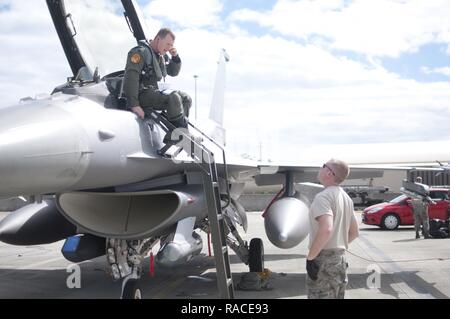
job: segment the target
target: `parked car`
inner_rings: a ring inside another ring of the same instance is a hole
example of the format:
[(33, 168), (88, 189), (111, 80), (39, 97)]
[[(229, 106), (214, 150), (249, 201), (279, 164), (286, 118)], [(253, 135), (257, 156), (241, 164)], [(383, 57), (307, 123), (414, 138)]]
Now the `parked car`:
[[(401, 225), (414, 225), (414, 219), (411, 203), (411, 199), (405, 195), (401, 195), (388, 202), (382, 203), (370, 206), (365, 209), (362, 214), (362, 223), (369, 225), (376, 225), (389, 230), (397, 229)], [(450, 208), (450, 189), (440, 188), (430, 188), (430, 196), (436, 204), (435, 205), (429, 204), (429, 219), (435, 219), (446, 220), (449, 218)]]

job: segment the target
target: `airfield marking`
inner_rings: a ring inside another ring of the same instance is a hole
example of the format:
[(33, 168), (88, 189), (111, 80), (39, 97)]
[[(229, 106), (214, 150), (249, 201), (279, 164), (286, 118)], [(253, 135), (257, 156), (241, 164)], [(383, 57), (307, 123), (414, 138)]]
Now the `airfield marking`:
[[(387, 275), (391, 277), (392, 283), (391, 287), (395, 287), (400, 291), (397, 291), (398, 295), (403, 294), (412, 300), (411, 294), (419, 294), (423, 298), (434, 298), (433, 294), (427, 293), (414, 293), (413, 289), (414, 290), (422, 290), (426, 291), (428, 290), (419, 283), (409, 278), (404, 273), (406, 272), (398, 263), (393, 260), (381, 250), (372, 243), (367, 239), (365, 234), (360, 234), (359, 238), (363, 244), (365, 244), (369, 249), (372, 252), (383, 260), (388, 262), (383, 265), (375, 260), (374, 261), (383, 272)], [(404, 282), (396, 282), (393, 278), (394, 275), (398, 275)]]

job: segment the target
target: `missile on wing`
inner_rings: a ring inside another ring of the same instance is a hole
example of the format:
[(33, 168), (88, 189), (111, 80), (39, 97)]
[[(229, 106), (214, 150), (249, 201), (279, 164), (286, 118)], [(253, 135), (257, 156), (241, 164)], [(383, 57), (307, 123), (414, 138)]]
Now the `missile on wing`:
[(272, 244), (279, 248), (287, 249), (294, 247), (304, 240), (309, 233), (309, 207), (302, 201), (293, 197), (284, 197), (274, 202), (265, 213), (265, 222), (264, 220), (265, 230), (267, 235)]

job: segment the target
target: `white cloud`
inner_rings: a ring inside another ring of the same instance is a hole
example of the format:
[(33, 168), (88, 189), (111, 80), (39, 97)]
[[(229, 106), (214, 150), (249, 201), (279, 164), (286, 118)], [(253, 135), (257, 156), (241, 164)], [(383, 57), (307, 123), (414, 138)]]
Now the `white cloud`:
[[(28, 3), (22, 0), (10, 1), (10, 10), (0, 11), (0, 39), (2, 46), (0, 57), (0, 79), (5, 85), (0, 86), (0, 93), (3, 97), (2, 106), (16, 102), (22, 97), (51, 92), (58, 85), (63, 84), (72, 73), (66, 59), (49, 13), (45, 3), (32, 2)], [(101, 76), (121, 69), (125, 66), (126, 55), (128, 51), (135, 43), (122, 15), (115, 16), (107, 21), (98, 15), (98, 11), (111, 18), (117, 4), (97, 0), (96, 2), (84, 2), (78, 1), (66, 5), (66, 11), (71, 13), (77, 33), (76, 37), (78, 42), (79, 48), (92, 71), (98, 65)], [(104, 58), (100, 61), (96, 57), (101, 53)], [(86, 47), (83, 43), (89, 43), (89, 51)], [(113, 50), (105, 50), (112, 47), (116, 48)], [(17, 89), (10, 90), (11, 86)], [(87, 10), (85, 6), (90, 6)]]
[[(293, 148), (297, 145), (317, 143), (354, 143), (426, 140), (450, 138), (450, 127), (446, 124), (450, 115), (450, 83), (420, 83), (411, 79), (403, 79), (377, 65), (370, 66), (344, 58), (334, 56), (323, 48), (298, 43), (267, 35), (259, 37), (249, 36), (245, 33), (219, 34), (203, 30), (186, 30), (178, 34), (177, 42), (184, 64), (182, 73), (176, 80), (178, 85), (192, 94), (193, 90), (193, 74), (199, 74), (199, 104), (201, 116), (206, 116), (210, 98), (205, 92), (211, 92), (214, 73), (211, 67), (218, 55), (218, 48), (225, 47), (231, 58), (228, 67), (228, 85), (225, 118), (230, 145), (237, 145), (235, 150), (239, 153), (250, 153), (258, 157), (260, 141), (277, 156), (284, 149)], [(199, 55), (195, 48), (201, 48), (203, 43), (209, 43)]]
[(423, 67), (420, 69), (426, 74), (439, 74), (444, 75), (450, 77), (450, 67), (433, 68)]
[(443, 0), (436, 0), (424, 1), (420, 0), (402, 1), (388, 0), (368, 1), (364, 0), (340, 1), (279, 0), (271, 11), (261, 13), (245, 9), (234, 13), (230, 19), (237, 21), (252, 21), (269, 28), (282, 34), (302, 39), (309, 39), (316, 36), (324, 37), (332, 48), (355, 51), (372, 56), (384, 56), (397, 57), (404, 52), (414, 52), (422, 45), (429, 42), (441, 42), (450, 43), (447, 35), (450, 29), (450, 2)]
[[(239, 11), (232, 20), (221, 21), (226, 27), (222, 31), (204, 26), (216, 22), (218, 10), (209, 9), (210, 14), (214, 19), (178, 29), (175, 45), (179, 51), (183, 64), (180, 76), (169, 79), (173, 86), (188, 92), (194, 99), (194, 75), (198, 75), (198, 102), (200, 118), (207, 116), (215, 74), (215, 67), (220, 48), (226, 48), (229, 55), (225, 118), (229, 145), (235, 145), (234, 150), (259, 155), (259, 142), (264, 143), (263, 148), (279, 155), (287, 148), (294, 154), (303, 144), (377, 142), (450, 139), (450, 128), (447, 121), (450, 116), (450, 82), (420, 83), (412, 79), (403, 79), (373, 62), (369, 65), (340, 56), (333, 55), (325, 45), (307, 44), (296, 40), (268, 34), (257, 36), (239, 28), (233, 21), (244, 19), (245, 11)], [(0, 39), (2, 46), (0, 53), (0, 92), (3, 103), (44, 91), (50, 92), (53, 87), (63, 82), (70, 73), (46, 7), (41, 4), (32, 8), (36, 15), (29, 18), (27, 23), (21, 23), (30, 13), (25, 6), (15, 7), (9, 12), (0, 12)], [(317, 25), (321, 24), (311, 20), (338, 17), (330, 26), (318, 26), (319, 30), (327, 31), (334, 44), (343, 42), (343, 38), (338, 38), (346, 27), (339, 24), (346, 22), (338, 15), (350, 10), (350, 6), (340, 8), (342, 1), (297, 1), (310, 11), (311, 19), (303, 12), (297, 9), (298, 20), (311, 30), (310, 24)], [(389, 21), (390, 12), (385, 12), (391, 32), (397, 35), (386, 39), (386, 46), (394, 45), (393, 52), (412, 49), (413, 40), (401, 40), (404, 46), (393, 43), (395, 38), (407, 34), (402, 25), (398, 28)], [(362, 46), (360, 33), (351, 29), (347, 41), (357, 47)], [(164, 24), (153, 15), (147, 22), (155, 29)], [(371, 54), (383, 47), (383, 37), (378, 42)], [(279, 5), (297, 5), (290, 1), (282, 0)], [(428, 69), (429, 72), (444, 72), (448, 69)], [(309, 36), (302, 29), (295, 26), (300, 35)], [(262, 13), (265, 18), (275, 17), (274, 13)], [(257, 19), (261, 13), (247, 11)], [(121, 60), (124, 53), (112, 52)], [(295, 15), (287, 11), (286, 21)], [(434, 17), (438, 21), (442, 12), (437, 12)], [(357, 1), (352, 4), (362, 6), (362, 2)], [(403, 3), (391, 2), (394, 7)], [(434, 20), (428, 12), (428, 21)], [(381, 19), (377, 10), (373, 14)], [(155, 0), (151, 5), (162, 4)], [(363, 8), (355, 7), (358, 11), (363, 12)], [(382, 9), (386, 1), (380, 2)], [(317, 3), (317, 10), (311, 3)], [(387, 49), (378, 52), (391, 52)]]
[(215, 25), (219, 22), (218, 15), (222, 9), (222, 3), (218, 0), (192, 0), (188, 1), (182, 0), (153, 0), (145, 7), (144, 12), (148, 17), (162, 17), (183, 28), (198, 27)]
[(56, 85), (62, 84), (71, 73), (62, 50), (45, 3), (34, 1), (8, 1), (11, 10), (0, 11), (0, 41), (1, 45), (0, 56), (0, 84), (1, 107), (18, 102), (19, 98), (44, 93), (50, 93)]

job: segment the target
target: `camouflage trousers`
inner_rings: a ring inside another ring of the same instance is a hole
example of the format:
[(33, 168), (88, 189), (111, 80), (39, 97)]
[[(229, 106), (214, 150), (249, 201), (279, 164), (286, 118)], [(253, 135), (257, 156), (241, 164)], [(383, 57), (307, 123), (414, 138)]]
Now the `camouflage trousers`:
[(348, 266), (345, 255), (345, 249), (328, 249), (326, 250), (322, 250), (315, 260), (319, 266), (318, 279), (314, 281), (307, 275), (306, 284), (308, 299), (344, 299), (345, 291), (348, 282), (347, 271)]
[(429, 230), (430, 228), (429, 223), (428, 208), (418, 208), (414, 207), (414, 223), (416, 234), (419, 234), (420, 227), (421, 225), (423, 226), (423, 230), (422, 231), (423, 235), (429, 235)]

